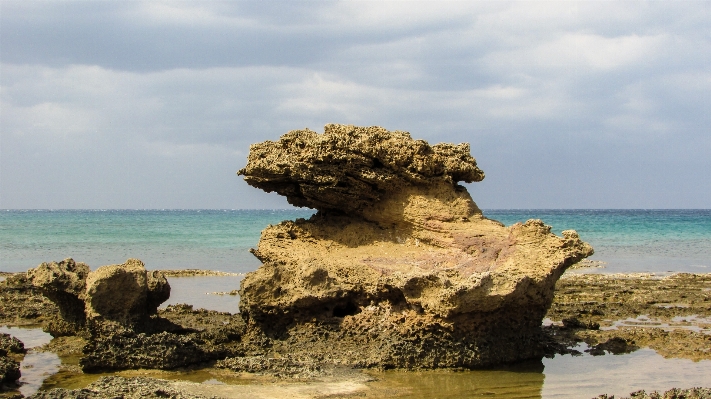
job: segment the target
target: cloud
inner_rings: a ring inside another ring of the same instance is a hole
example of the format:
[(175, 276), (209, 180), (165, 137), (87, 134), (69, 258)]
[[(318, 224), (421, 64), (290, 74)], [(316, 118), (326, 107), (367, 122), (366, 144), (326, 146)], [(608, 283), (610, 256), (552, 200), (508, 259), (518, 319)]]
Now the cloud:
[[(487, 180), (474, 188), (488, 207), (710, 206), (711, 186), (685, 170), (711, 168), (709, 130), (711, 41), (707, 33), (709, 3), (472, 2), (31, 2), (5, 1), (0, 3), (1, 143), (0, 207), (49, 206), (92, 207), (92, 197), (103, 207), (250, 207), (256, 203), (283, 204), (237, 184), (233, 172), (242, 166), (250, 143), (277, 137), (288, 130), (307, 127), (319, 131), (325, 123), (338, 122), (406, 130), (429, 141), (472, 142), (473, 153), (487, 172)], [(36, 181), (38, 187), (68, 188), (95, 193), (82, 200), (38, 200), (41, 189), (27, 188), (24, 181)], [(669, 177), (671, 187), (689, 193), (682, 201), (650, 182)], [(48, 159), (68, 154), (89, 163), (53, 165)], [(165, 191), (138, 199), (124, 194), (138, 188), (154, 192), (158, 186)], [(658, 170), (652, 159), (664, 159), (665, 169)], [(636, 195), (614, 191), (634, 186)]]

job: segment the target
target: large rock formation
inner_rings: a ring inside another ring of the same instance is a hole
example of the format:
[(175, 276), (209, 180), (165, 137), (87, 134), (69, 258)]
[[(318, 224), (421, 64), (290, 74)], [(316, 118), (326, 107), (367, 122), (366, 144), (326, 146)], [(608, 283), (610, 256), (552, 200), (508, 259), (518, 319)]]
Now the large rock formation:
[(85, 339), (79, 364), (84, 372), (140, 368), (171, 369), (223, 358), (244, 352), (240, 345), (244, 324), (240, 317), (202, 309), (194, 311), (190, 305), (170, 306), (159, 314), (158, 306), (170, 297), (170, 287), (162, 271), (146, 271), (143, 262), (137, 259), (129, 259), (124, 264), (103, 266), (91, 272), (86, 264), (76, 262), (70, 258), (63, 261), (44, 263), (26, 273), (28, 282), (57, 305), (60, 311), (58, 316), (47, 324), (45, 329), (54, 336), (77, 335)]
[(147, 271), (143, 263), (137, 259), (128, 259), (125, 264), (103, 266), (92, 272), (86, 264), (69, 259), (59, 262), (46, 262), (27, 272), (28, 280), (60, 308), (61, 319), (49, 324), (48, 329), (54, 336), (71, 335), (82, 329), (88, 320), (91, 324), (112, 323), (131, 329), (140, 328), (157, 310), (158, 306), (170, 297), (170, 285), (160, 271)]
[(474, 182), (485, 178), (466, 145), (439, 144), (432, 146), (401, 131), (391, 132), (379, 127), (359, 127), (330, 124), (322, 135), (308, 130), (291, 131), (276, 142), (269, 141), (251, 146), (247, 166), (239, 172), (250, 185), (286, 196), (289, 203), (319, 210), (310, 220), (285, 221), (264, 230), (255, 254), (264, 264), (242, 281), (240, 309), (253, 335), (268, 337), (276, 349), (281, 345), (342, 364), (385, 367), (473, 367), (539, 357), (542, 353), (539, 341), (541, 321), (552, 300), (555, 283), (567, 267), (592, 254), (593, 250), (571, 230), (558, 237), (538, 219), (507, 227), (484, 216), (459, 181)]

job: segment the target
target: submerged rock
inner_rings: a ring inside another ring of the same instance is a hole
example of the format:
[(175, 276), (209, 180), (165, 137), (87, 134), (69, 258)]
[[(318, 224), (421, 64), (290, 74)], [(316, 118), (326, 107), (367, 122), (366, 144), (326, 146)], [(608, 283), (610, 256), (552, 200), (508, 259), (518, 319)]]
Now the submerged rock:
[(367, 367), (474, 367), (515, 361), (542, 356), (540, 323), (552, 301), (554, 285), (565, 269), (594, 252), (572, 229), (559, 238), (539, 219), (507, 227), (484, 216), (459, 181), (481, 181), (485, 176), (469, 153), (469, 145), (430, 144), (410, 138), (407, 132), (389, 132), (382, 128), (327, 125), (323, 135), (308, 130), (288, 132), (278, 142), (265, 142), (251, 146), (247, 167), (239, 171), (250, 185), (286, 196), (291, 204), (319, 209), (310, 220), (287, 221), (266, 228), (254, 253), (264, 265), (245, 276), (240, 289), (240, 309), (254, 337), (262, 335), (272, 340), (275, 347), (283, 346), (338, 363)]

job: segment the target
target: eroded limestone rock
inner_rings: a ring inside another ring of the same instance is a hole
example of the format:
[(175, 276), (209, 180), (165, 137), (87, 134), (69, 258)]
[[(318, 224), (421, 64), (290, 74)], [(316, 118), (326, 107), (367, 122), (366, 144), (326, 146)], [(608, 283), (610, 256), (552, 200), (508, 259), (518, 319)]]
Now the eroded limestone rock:
[(287, 132), (279, 141), (252, 145), (247, 166), (239, 171), (250, 185), (282, 194), (294, 205), (319, 209), (310, 220), (287, 221), (266, 228), (254, 253), (264, 264), (242, 280), (240, 309), (254, 336), (262, 334), (295, 352), (314, 353), (338, 363), (369, 367), (475, 367), (541, 356), (540, 323), (552, 301), (554, 285), (565, 269), (594, 252), (572, 229), (558, 237), (539, 219), (507, 227), (484, 216), (459, 181), (480, 181), (485, 176), (469, 153), (469, 145), (430, 145), (403, 132), (390, 132), (378, 127), (365, 128), (328, 124), (323, 135), (307, 130)]
[(62, 309), (59, 318), (48, 323), (47, 330), (54, 336), (76, 335), (82, 337), (81, 358), (79, 364), (84, 372), (94, 372), (138, 368), (172, 369), (237, 355), (245, 352), (239, 344), (245, 324), (238, 316), (203, 310), (193, 310), (190, 305), (172, 306), (158, 314), (158, 306), (170, 297), (170, 285), (161, 271), (146, 271), (144, 264), (138, 259), (129, 259), (124, 264), (104, 266), (90, 272), (88, 266), (67, 259), (61, 262), (44, 263), (27, 273), (29, 283), (38, 288)]
[(24, 345), (19, 339), (8, 334), (0, 333), (0, 391), (3, 387), (3, 384), (14, 384), (21, 376), (20, 363), (15, 359), (9, 356), (9, 354), (22, 354), (26, 352)]
[(50, 330), (54, 336), (67, 335), (78, 329), (82, 328), (85, 322), (85, 312), (84, 295), (86, 278), (90, 271), (89, 266), (81, 262), (76, 263), (73, 259), (69, 258), (59, 262), (45, 262), (27, 272), (27, 278), (30, 283), (41, 291), (43, 295), (56, 304), (59, 309), (61, 318), (50, 323)]
[(451, 183), (461, 181), (471, 182), (482, 180), (485, 176), (469, 153), (469, 144), (440, 144), (433, 146), (422, 140), (413, 140), (407, 132), (396, 131), (391, 132), (379, 127), (357, 127), (344, 125), (330, 124), (325, 126), (325, 134), (318, 134), (308, 129), (291, 131), (281, 137), (278, 142), (268, 141), (250, 146), (248, 165), (237, 173), (245, 176), (246, 183), (269, 192), (276, 191), (294, 205), (319, 209), (335, 209), (359, 213), (381, 200), (382, 195), (413, 184), (430, 185), (434, 182)]
[(60, 308), (61, 319), (49, 324), (49, 332), (56, 336), (74, 334), (85, 326), (87, 320), (96, 323), (112, 322), (124, 327), (133, 328), (139, 326), (157, 311), (158, 306), (170, 297), (170, 286), (160, 271), (147, 271), (143, 263), (137, 259), (130, 259), (120, 265), (103, 266), (92, 272), (86, 264), (76, 262), (70, 258), (60, 262), (43, 263), (36, 268), (27, 272), (28, 280)]

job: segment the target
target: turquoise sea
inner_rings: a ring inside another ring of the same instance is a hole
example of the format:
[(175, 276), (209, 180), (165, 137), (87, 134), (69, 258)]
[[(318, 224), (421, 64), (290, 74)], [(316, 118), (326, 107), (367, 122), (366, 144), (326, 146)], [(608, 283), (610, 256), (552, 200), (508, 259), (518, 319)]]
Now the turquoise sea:
[[(199, 268), (243, 273), (256, 269), (260, 263), (247, 251), (257, 244), (262, 228), (284, 220), (309, 217), (315, 211), (307, 209), (283, 210), (0, 210), (0, 272), (24, 271), (46, 261), (59, 260), (70, 257), (88, 264), (93, 268), (103, 265), (121, 263), (130, 257), (142, 259), (149, 269), (170, 269)], [(711, 272), (711, 210), (484, 210), (484, 215), (508, 225), (533, 218), (542, 219), (559, 236), (562, 230), (574, 229), (595, 248), (596, 253), (591, 259), (607, 262), (605, 268), (592, 270), (596, 272), (664, 272), (668, 271)]]

